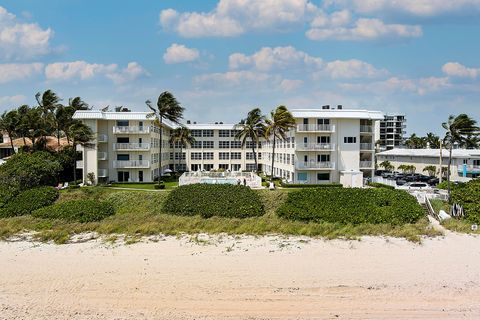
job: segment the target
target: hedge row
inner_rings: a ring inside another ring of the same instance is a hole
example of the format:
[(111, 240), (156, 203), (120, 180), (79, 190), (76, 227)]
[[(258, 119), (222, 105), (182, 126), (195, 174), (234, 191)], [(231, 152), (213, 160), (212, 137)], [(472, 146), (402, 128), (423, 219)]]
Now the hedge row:
[(277, 214), (281, 217), (294, 220), (348, 224), (374, 223), (372, 224), (387, 223), (394, 225), (398, 225), (415, 222), (424, 215), (424, 211), (415, 198), (404, 191), (380, 188), (376, 189), (338, 188), (305, 189), (289, 193), (286, 202), (277, 209)]
[(368, 186), (376, 188), (383, 188), (393, 190), (395, 190), (395, 188), (396, 187), (392, 186), (386, 184), (374, 182), (370, 182), (369, 184), (368, 182)]
[(259, 195), (248, 187), (236, 185), (218, 185), (196, 184), (181, 186), (171, 191), (166, 200), (163, 207), (163, 212), (170, 214), (189, 216), (200, 215), (205, 218), (216, 216), (234, 218), (243, 218), (263, 215), (265, 211)]
[(9, 217), (25, 215), (29, 214), (38, 209), (48, 206), (52, 204), (58, 199), (59, 193), (55, 188), (46, 186), (48, 187), (40, 187), (27, 190), (20, 193), (14, 197), (10, 199), (4, 203), (2, 208), (0, 208), (0, 217)]
[(451, 195), (451, 203), (457, 203), (463, 206), (465, 214), (466, 219), (473, 223), (480, 224), (480, 180), (473, 180), (466, 183), (456, 187), (452, 188)]
[(95, 200), (71, 200), (65, 202), (57, 203), (53, 205), (36, 210), (32, 213), (33, 217), (55, 219), (63, 219), (71, 221), (86, 222), (99, 221), (114, 214), (115, 212), (113, 205), (109, 202), (103, 202)]
[(285, 188), (342, 188), (343, 186), (342, 184), (338, 183), (318, 184), (296, 184), (282, 183), (281, 186)]

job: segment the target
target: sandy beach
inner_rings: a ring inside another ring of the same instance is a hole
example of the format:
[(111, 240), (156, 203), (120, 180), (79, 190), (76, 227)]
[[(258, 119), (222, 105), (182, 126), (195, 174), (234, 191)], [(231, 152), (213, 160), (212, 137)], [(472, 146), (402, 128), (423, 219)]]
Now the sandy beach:
[(448, 319), (480, 319), (480, 238), (449, 233), (444, 237), (426, 239), (419, 245), (400, 239), (367, 237), (357, 241), (270, 237), (202, 237), (200, 242), (187, 237), (181, 238), (169, 237), (128, 245), (119, 244), (111, 245), (99, 240), (63, 245), (45, 244), (23, 241), (0, 243), (0, 319)]

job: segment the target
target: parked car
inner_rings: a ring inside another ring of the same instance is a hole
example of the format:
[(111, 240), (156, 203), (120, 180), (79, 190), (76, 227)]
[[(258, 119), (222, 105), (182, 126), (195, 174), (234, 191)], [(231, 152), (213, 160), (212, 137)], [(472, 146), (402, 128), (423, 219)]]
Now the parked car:
[(394, 174), (393, 172), (383, 172), (381, 175), (382, 178), (387, 179), (392, 178)]
[(409, 182), (397, 188), (403, 190), (421, 191), (432, 190), (432, 187), (428, 184), (424, 182)]
[(430, 179), (426, 182), (431, 186), (436, 186), (439, 182), (439, 178), (434, 177), (430, 177)]
[(406, 184), (407, 182), (407, 181), (401, 178), (399, 178), (394, 181), (396, 181), (396, 185), (398, 186), (402, 186)]

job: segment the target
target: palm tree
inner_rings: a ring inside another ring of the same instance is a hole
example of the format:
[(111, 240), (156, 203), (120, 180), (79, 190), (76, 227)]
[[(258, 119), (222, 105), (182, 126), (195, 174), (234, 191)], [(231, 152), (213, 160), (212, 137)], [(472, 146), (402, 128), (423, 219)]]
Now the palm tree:
[(166, 91), (159, 95), (157, 102), (156, 108), (153, 107), (151, 101), (147, 99), (146, 104), (152, 112), (148, 117), (155, 117), (159, 124), (160, 130), (159, 154), (158, 171), (158, 183), (160, 186), (160, 178), (162, 174), (162, 148), (163, 136), (162, 131), (163, 119), (166, 119), (178, 125), (183, 116), (184, 109), (176, 99), (170, 92)]
[(250, 140), (252, 143), (252, 150), (254, 158), (255, 164), (255, 171), (258, 172), (258, 162), (255, 147), (259, 144), (260, 138), (265, 136), (266, 127), (265, 122), (266, 119), (259, 108), (256, 108), (248, 112), (247, 118), (243, 119), (239, 123), (234, 126), (234, 130), (238, 130), (234, 138), (241, 141), (242, 148), (245, 147), (247, 140)]
[(58, 132), (57, 133), (57, 138), (59, 135), (59, 130), (58, 125), (55, 118), (55, 110), (59, 107), (61, 99), (50, 89), (42, 93), (39, 92), (35, 95), (38, 105), (42, 112), (42, 116), (43, 122), (44, 127), (42, 128), (47, 132), (43, 136), (44, 140), (46, 135), (50, 134), (54, 131)]
[(410, 148), (414, 149), (418, 149), (425, 148), (426, 146), (426, 142), (425, 138), (420, 137), (413, 133), (405, 142), (406, 145)]
[(73, 168), (74, 184), (76, 184), (76, 157), (77, 159), (76, 145), (80, 145), (84, 147), (88, 147), (90, 145), (90, 141), (93, 140), (93, 134), (91, 128), (86, 125), (80, 122), (76, 122), (70, 126), (69, 130), (69, 135), (72, 139), (74, 151), (73, 164)]
[(13, 141), (17, 135), (17, 130), (19, 123), (19, 118), (18, 114), (16, 110), (12, 110), (10, 111), (6, 111), (1, 115), (0, 120), (0, 131), (6, 132), (9, 138), (12, 150), (12, 151), (15, 155), (15, 151)]
[(183, 147), (185, 147), (192, 144), (196, 141), (194, 137), (192, 135), (191, 130), (184, 126), (179, 126), (173, 130), (170, 138), (170, 142), (173, 146), (174, 152), (174, 171), (178, 171), (176, 170), (175, 161), (175, 146), (177, 143), (180, 147), (180, 162), (182, 159), (183, 151)]
[(440, 140), (439, 136), (435, 135), (436, 134), (429, 132), (431, 133), (427, 133), (426, 137), (424, 138), (429, 147), (433, 149), (437, 149), (440, 148)]
[(429, 176), (435, 176), (437, 170), (436, 166), (432, 165), (430, 165), (425, 167), (424, 166), (423, 172), (428, 172)]
[(73, 117), (74, 113), (79, 110), (89, 110), (89, 105), (83, 101), (79, 96), (74, 98), (70, 98), (68, 105), (65, 106), (59, 105), (55, 111), (55, 117), (58, 124), (58, 128), (65, 133), (65, 137), (67, 138), (68, 143), (70, 143), (70, 138), (68, 133), (70, 126), (74, 124), (78, 120), (74, 120)]
[(391, 161), (384, 161), (380, 163), (379, 166), (384, 168), (387, 171), (393, 171), (395, 167), (389, 162)]
[(476, 121), (465, 114), (461, 114), (457, 116), (450, 115), (447, 122), (442, 123), (442, 126), (446, 131), (444, 139), (444, 143), (448, 146), (449, 150), (449, 158), (447, 170), (447, 174), (448, 196), (450, 200), (451, 187), (450, 189), (450, 181), (452, 158), (452, 152), (454, 144), (461, 144), (465, 143), (466, 139), (473, 136), (478, 136), (479, 127), (477, 127)]
[(291, 128), (295, 127), (295, 120), (289, 110), (284, 106), (278, 106), (275, 110), (271, 112), (270, 119), (265, 120), (266, 124), (265, 137), (268, 139), (273, 136), (272, 155), (271, 170), (271, 174), (270, 178), (273, 183), (274, 167), (275, 151), (276, 139), (286, 140), (286, 134)]
[(27, 121), (29, 110), (30, 112), (30, 107), (27, 105), (23, 105), (19, 107), (18, 107), (17, 111), (19, 118), (19, 124), (17, 130), (18, 135), (22, 137), (24, 145), (26, 146), (26, 138), (28, 134), (29, 128), (28, 121)]

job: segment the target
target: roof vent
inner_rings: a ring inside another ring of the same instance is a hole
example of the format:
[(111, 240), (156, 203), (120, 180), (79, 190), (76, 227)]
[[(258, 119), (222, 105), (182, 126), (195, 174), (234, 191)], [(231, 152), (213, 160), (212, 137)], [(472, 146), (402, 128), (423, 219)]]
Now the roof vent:
[(219, 124), (223, 124), (223, 122), (219, 122)]
[(342, 110), (343, 108), (343, 106), (342, 105), (338, 105), (337, 108), (338, 110)]
[(218, 125), (218, 122), (215, 122), (215, 125)]
[(197, 124), (196, 120), (195, 122), (194, 120), (193, 124)]
[(321, 107), (323, 108), (321, 109), (325, 110), (330, 109), (330, 105), (325, 105)]
[(187, 124), (191, 124), (191, 121), (189, 120), (186, 121)]

